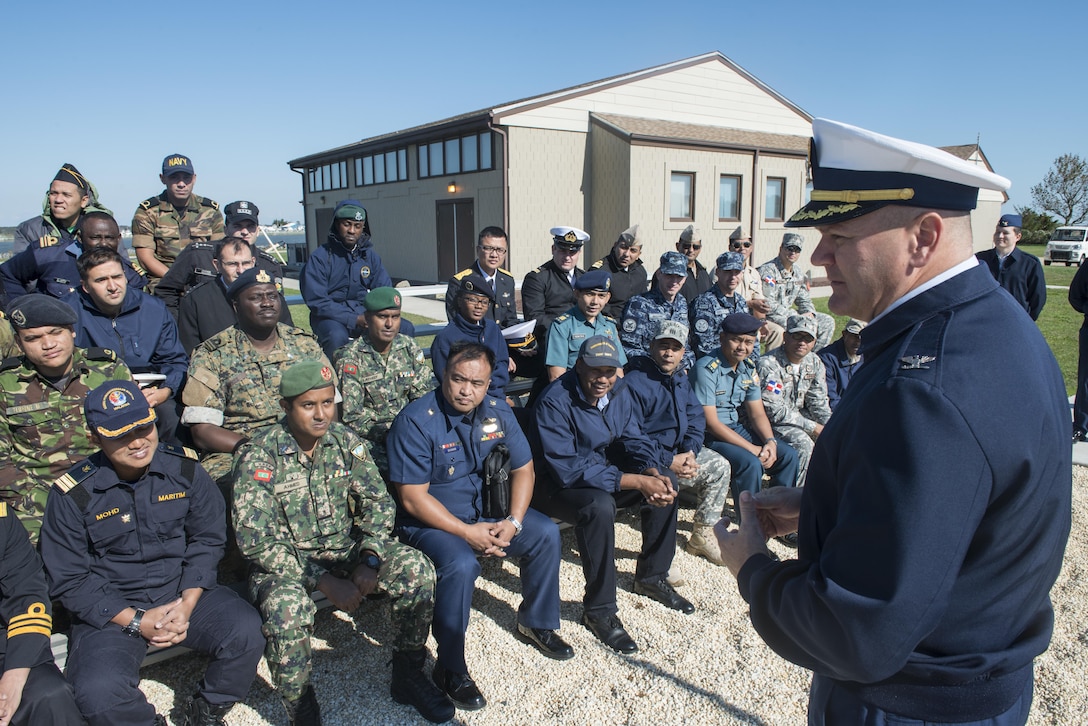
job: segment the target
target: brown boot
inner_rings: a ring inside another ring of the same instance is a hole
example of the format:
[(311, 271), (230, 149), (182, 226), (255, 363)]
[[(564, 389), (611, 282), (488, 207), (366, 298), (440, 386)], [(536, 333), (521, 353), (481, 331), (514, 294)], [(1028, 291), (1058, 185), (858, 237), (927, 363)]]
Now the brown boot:
[(721, 559), (720, 548), (713, 530), (713, 525), (705, 524), (694, 524), (692, 532), (685, 549), (690, 554), (703, 557), (719, 567), (725, 565)]

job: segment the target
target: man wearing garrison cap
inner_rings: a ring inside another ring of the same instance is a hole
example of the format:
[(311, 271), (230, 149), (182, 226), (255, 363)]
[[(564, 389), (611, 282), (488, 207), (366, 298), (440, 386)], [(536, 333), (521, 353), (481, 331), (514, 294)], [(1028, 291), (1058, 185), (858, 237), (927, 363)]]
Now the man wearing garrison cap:
[(0, 498), (22, 520), (32, 539), (36, 541), (50, 485), (76, 462), (95, 451), (83, 419), (83, 403), (88, 391), (107, 380), (131, 379), (131, 372), (112, 350), (101, 348), (82, 349), (75, 346), (76, 313), (69, 305), (49, 295), (34, 293), (17, 298), (7, 310), (21, 355), (0, 361)]
[[(1049, 646), (1054, 616), (1048, 593), (1059, 573), (1071, 518), (1071, 462), (1069, 409), (1061, 373), (1038, 328), (973, 255), (970, 216), (981, 188), (1005, 191), (1008, 180), (937, 149), (818, 118), (813, 123), (811, 201), (787, 222), (787, 226), (815, 226), (822, 236), (811, 261), (825, 269), (831, 286), (830, 311), (869, 322), (863, 333), (863, 362), (816, 442), (805, 487), (740, 495), (741, 529), (716, 528), (723, 559), (736, 577), (756, 631), (782, 656), (814, 672), (809, 701), (809, 724), (920, 723), (1025, 724), (1033, 694), (1033, 660)], [(777, 562), (764, 545), (767, 538), (795, 530), (798, 536), (797, 560)]]
[(12, 252), (16, 254), (30, 247), (66, 246), (77, 241), (78, 224), (83, 210), (111, 212), (98, 204), (97, 191), (92, 183), (84, 177), (74, 165), (66, 163), (58, 170), (49, 187), (42, 205), (42, 213), (21, 223), (15, 230)]
[(133, 242), (138, 261), (148, 276), (148, 292), (152, 292), (183, 249), (195, 240), (205, 242), (222, 237), (224, 233), (224, 218), (216, 201), (193, 194), (196, 178), (194, 166), (186, 155), (172, 154), (163, 159), (160, 180), (165, 187), (162, 192), (141, 202), (134, 214), (131, 226)]
[(681, 233), (675, 249), (687, 258), (687, 275), (680, 290), (680, 294), (689, 305), (696, 297), (710, 289), (713, 284), (713, 278), (704, 266), (697, 261), (703, 247), (702, 232), (693, 225), (688, 225)]
[(1046, 302), (1046, 284), (1042, 265), (1037, 257), (1019, 249), (1018, 244), (1021, 238), (1022, 217), (1018, 214), (1003, 214), (995, 227), (993, 238), (994, 247), (977, 253), (976, 257), (989, 269), (1001, 287), (1008, 291), (1033, 320), (1037, 320)]
[(640, 259), (643, 245), (643, 239), (640, 232), (640, 225), (635, 224), (620, 234), (608, 255), (586, 269), (599, 269), (609, 272), (611, 276), (611, 296), (604, 309), (604, 314), (618, 321), (628, 299), (647, 291), (647, 275), (644, 264)]

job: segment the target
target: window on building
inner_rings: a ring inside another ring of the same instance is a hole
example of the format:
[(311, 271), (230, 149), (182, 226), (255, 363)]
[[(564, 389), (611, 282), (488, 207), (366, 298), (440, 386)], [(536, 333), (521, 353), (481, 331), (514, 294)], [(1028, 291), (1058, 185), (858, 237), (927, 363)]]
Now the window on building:
[(308, 169), (308, 187), (310, 192), (316, 192), (346, 188), (348, 183), (347, 160)]
[(786, 179), (781, 177), (767, 177), (764, 213), (766, 221), (784, 221), (784, 210)]
[(672, 172), (670, 182), (670, 221), (694, 221), (694, 202), (695, 174), (690, 172)]
[(740, 221), (741, 176), (736, 175), (723, 175), (719, 179), (719, 194), (718, 217), (719, 221)]
[(407, 147), (396, 150), (362, 157), (355, 160), (356, 186), (369, 186), (369, 185), (408, 180), (407, 153)]
[(430, 172), (429, 176), (440, 176), (444, 174), (443, 153), (443, 146), (442, 142), (436, 142), (428, 145), (428, 150), (430, 162)]
[(492, 133), (488, 131), (480, 133), (465, 135), (455, 138), (419, 145), (419, 178), (436, 177), (451, 174), (493, 170)]
[(461, 168), (460, 165), (460, 138), (445, 141), (445, 165), (446, 173), (450, 174), (459, 172)]
[(461, 164), (462, 171), (467, 172), (477, 171), (478, 166), (477, 143), (479, 138), (475, 135), (463, 137), (461, 141), (461, 149), (462, 153)]

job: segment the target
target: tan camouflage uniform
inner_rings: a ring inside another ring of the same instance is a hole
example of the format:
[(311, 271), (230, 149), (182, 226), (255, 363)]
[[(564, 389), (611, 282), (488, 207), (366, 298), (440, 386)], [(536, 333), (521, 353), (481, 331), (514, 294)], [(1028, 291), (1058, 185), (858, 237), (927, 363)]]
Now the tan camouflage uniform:
[[(182, 418), (183, 424), (210, 423), (249, 438), (257, 431), (278, 421), (281, 416), (279, 385), (282, 372), (292, 363), (304, 360), (321, 360), (328, 363), (315, 336), (301, 329), (278, 323), (278, 341), (270, 353), (258, 353), (244, 332), (234, 326), (201, 343), (193, 352), (182, 398), (185, 408)], [(228, 453), (211, 452), (205, 455), (201, 463), (217, 483), (231, 473), (232, 456)]]
[[(134, 215), (131, 226), (133, 248), (152, 248), (156, 258), (168, 267), (172, 265), (178, 254), (192, 241), (208, 241), (224, 237), (224, 218), (218, 203), (213, 200), (193, 194), (188, 200), (185, 214), (180, 218), (164, 191), (160, 195), (151, 197), (141, 202)], [(148, 280), (146, 291), (152, 293), (160, 278), (147, 274)]]
[(313, 460), (302, 452), (284, 422), (264, 430), (240, 449), (234, 470), (233, 511), (238, 547), (252, 565), (249, 583), (250, 597), (261, 612), (267, 641), (265, 654), (274, 685), (286, 700), (300, 698), (311, 676), (311, 637), (316, 608), (310, 595), (325, 572), (346, 578), (362, 560), (364, 551), (372, 551), (382, 560), (376, 590), (391, 596), (391, 618), (397, 631), (393, 647), (398, 651), (415, 651), (425, 647), (433, 612), (435, 575), (433, 566), (424, 554), (391, 538), (396, 508), (361, 440), (342, 424), (334, 423), (319, 441)]
[(815, 311), (802, 269), (796, 264), (791, 272), (787, 272), (783, 267), (778, 257), (759, 266), (758, 270), (762, 283), (764, 297), (771, 302), (773, 307), (767, 315), (768, 319), (785, 329), (789, 316), (796, 312), (802, 314), (814, 313), (818, 328), (814, 350), (818, 350), (830, 344), (835, 332), (835, 321), (832, 316)]
[(414, 340), (404, 335), (398, 335), (391, 344), (390, 350), (384, 356), (376, 351), (364, 335), (336, 351), (336, 364), (342, 388), (343, 404), (342, 421), (366, 442), (373, 460), (384, 478), (388, 478), (389, 468), (385, 445), (385, 437), (396, 415), (410, 402), (422, 396), (436, 387), (431, 366), (426, 361), (423, 353)]
[(824, 364), (814, 353), (807, 354), (795, 369), (790, 363), (782, 347), (759, 359), (758, 370), (762, 383), (762, 400), (775, 435), (797, 450), (799, 463), (798, 484), (804, 482), (814, 443), (815, 424), (826, 424), (831, 415), (826, 385), (826, 376)]
[(98, 450), (90, 442), (83, 411), (84, 399), (89, 391), (109, 380), (131, 380), (131, 373), (124, 363), (110, 350), (99, 348), (84, 349), (74, 349), (72, 375), (61, 391), (46, 381), (24, 357), (7, 358), (0, 365), (0, 498), (13, 509), (28, 531), (32, 542), (36, 542), (49, 490), (56, 479), (67, 472), (73, 465)]

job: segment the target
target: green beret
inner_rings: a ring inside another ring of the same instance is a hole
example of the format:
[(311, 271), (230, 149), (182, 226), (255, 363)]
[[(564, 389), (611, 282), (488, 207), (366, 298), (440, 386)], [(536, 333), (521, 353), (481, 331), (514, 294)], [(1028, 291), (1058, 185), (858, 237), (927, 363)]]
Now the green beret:
[(366, 310), (372, 312), (376, 312), (389, 309), (401, 309), (401, 294), (392, 287), (380, 287), (375, 288), (368, 292), (363, 302)]
[(284, 371), (281, 378), (280, 387), (280, 395), (284, 398), (292, 398), (312, 390), (334, 385), (332, 368), (321, 361), (303, 361), (292, 365)]
[(337, 219), (349, 219), (357, 221), (365, 221), (366, 217), (366, 210), (360, 206), (352, 204), (344, 204), (336, 209), (334, 217)]

